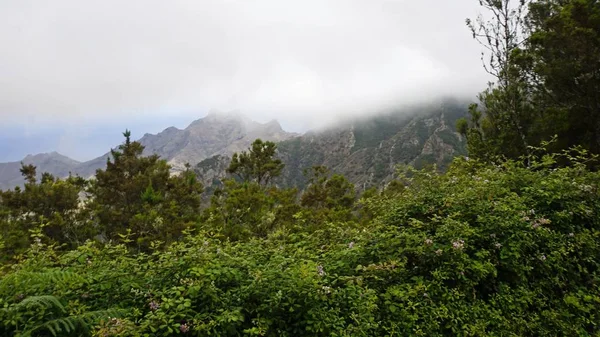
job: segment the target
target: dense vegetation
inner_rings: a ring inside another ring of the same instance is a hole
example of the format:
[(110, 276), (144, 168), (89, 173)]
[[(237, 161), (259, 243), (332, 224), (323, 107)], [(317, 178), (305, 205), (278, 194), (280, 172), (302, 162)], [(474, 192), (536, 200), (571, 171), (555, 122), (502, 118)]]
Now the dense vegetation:
[[(0, 336), (10, 336), (444, 336), (600, 336), (600, 174), (598, 170), (597, 117), (600, 112), (596, 88), (600, 65), (597, 61), (599, 4), (593, 0), (511, 2), (507, 0), (482, 0), (495, 19), (469, 23), (475, 36), (489, 43), (492, 57), (487, 69), (499, 79), (482, 94), (480, 104), (471, 108), (471, 120), (458, 122), (458, 129), (467, 136), (470, 157), (456, 157), (447, 169), (399, 167), (395, 181), (359, 194), (347, 178), (319, 165), (303, 172), (308, 185), (301, 189), (274, 184), (286, 164), (277, 158), (277, 144), (256, 140), (248, 150), (234, 155), (228, 169), (229, 176), (210, 192), (210, 204), (203, 205), (203, 186), (191, 169), (173, 176), (167, 163), (156, 156), (142, 157), (143, 147), (125, 132), (125, 142), (112, 152), (106, 166), (92, 178), (39, 176), (34, 166), (22, 165), (25, 187), (0, 192)], [(378, 139), (362, 137), (359, 145), (375, 143)]]
[(557, 140), (550, 150), (558, 152), (573, 146), (581, 146), (596, 154), (600, 153), (600, 65), (598, 57), (600, 53), (600, 6), (597, 0), (481, 0), (481, 5), (489, 11), (485, 16), (493, 19), (486, 21), (481, 17), (474, 21), (467, 21), (474, 37), (480, 41), (485, 48), (485, 69), (496, 79), (480, 96), (480, 104), (471, 106), (471, 120), (461, 120), (457, 126), (469, 139), (469, 154), (484, 159), (500, 155), (515, 159), (527, 154), (530, 147), (557, 135)]
[[(475, 160), (457, 159), (445, 174), (407, 169), (394, 186), (361, 199), (360, 213), (341, 212), (354, 200), (342, 178), (324, 179), (325, 169), (317, 168), (312, 173), (314, 185), (303, 197), (290, 222), (266, 228), (255, 218), (279, 208), (270, 204), (239, 216), (238, 223), (226, 223), (233, 229), (219, 232), (216, 227), (194, 227), (172, 244), (153, 243), (143, 252), (131, 249), (132, 237), (124, 234), (121, 240), (104, 243), (89, 241), (72, 250), (63, 251), (38, 230), (31, 231), (32, 244), (19, 259), (19, 263), (6, 268), (0, 286), (2, 335), (65, 335), (128, 336), (186, 334), (200, 336), (263, 335), (267, 336), (504, 335), (594, 335), (598, 333), (600, 228), (600, 173), (587, 171), (585, 157), (546, 155), (532, 160), (531, 168), (513, 160), (489, 165)], [(261, 186), (231, 182), (230, 196), (243, 200)], [(559, 159), (573, 163), (567, 168), (554, 168)], [(271, 190), (262, 190), (266, 199), (272, 197)]]

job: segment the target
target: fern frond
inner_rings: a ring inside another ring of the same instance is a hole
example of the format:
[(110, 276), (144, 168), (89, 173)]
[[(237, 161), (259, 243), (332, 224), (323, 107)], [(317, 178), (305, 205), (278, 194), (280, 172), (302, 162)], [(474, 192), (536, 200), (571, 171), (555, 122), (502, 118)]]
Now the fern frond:
[(23, 336), (31, 336), (34, 332), (47, 331), (53, 336), (63, 336), (75, 333), (75, 332), (88, 334), (91, 327), (101, 319), (111, 317), (121, 317), (125, 312), (125, 310), (119, 309), (109, 309), (105, 310), (101, 310), (88, 312), (78, 315), (54, 319), (45, 322), (27, 330), (22, 333)]
[(52, 285), (70, 283), (81, 283), (85, 282), (85, 278), (77, 273), (56, 269), (52, 269), (41, 272), (19, 271), (6, 276), (0, 280), (0, 294), (14, 293), (16, 288), (25, 289), (36, 286)]
[(15, 309), (20, 309), (35, 306), (42, 306), (48, 308), (58, 309), (58, 311), (62, 313), (66, 312), (65, 308), (55, 296), (47, 295), (42, 295), (40, 296), (31, 296), (26, 298), (22, 301), (14, 306)]

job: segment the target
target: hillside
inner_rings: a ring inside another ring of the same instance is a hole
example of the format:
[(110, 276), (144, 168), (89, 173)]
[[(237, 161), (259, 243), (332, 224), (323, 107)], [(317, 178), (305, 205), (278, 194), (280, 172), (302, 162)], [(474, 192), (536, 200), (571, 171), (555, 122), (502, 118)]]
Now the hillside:
[[(278, 156), (287, 165), (277, 183), (286, 186), (297, 186), (302, 188), (306, 182), (302, 172), (306, 168), (318, 165), (326, 166), (336, 173), (343, 174), (361, 190), (391, 180), (398, 164), (408, 164), (419, 167), (429, 164), (435, 164), (443, 170), (455, 156), (466, 154), (464, 138), (453, 130), (455, 121), (466, 113), (468, 104), (454, 100), (445, 100), (431, 104), (409, 107), (392, 111), (372, 117), (359, 119), (347, 124), (317, 132), (312, 132), (278, 143)], [(197, 173), (206, 185), (210, 185), (215, 181), (226, 176), (225, 170), (230, 160), (229, 156), (215, 156), (199, 163), (196, 167)]]
[[(206, 117), (196, 120), (183, 130), (171, 126), (158, 134), (145, 134), (139, 141), (145, 148), (144, 155), (156, 154), (169, 162), (175, 172), (183, 169), (186, 163), (193, 165), (204, 159), (217, 155), (231, 156), (234, 152), (243, 150), (256, 138), (274, 141), (282, 141), (297, 135), (284, 131), (276, 120), (266, 123), (259, 123), (251, 120), (236, 112), (224, 112), (211, 111)], [(47, 172), (59, 177), (65, 177), (71, 172), (86, 178), (92, 176), (97, 169), (105, 167), (109, 153), (85, 162), (79, 162), (54, 152), (49, 154), (41, 154), (24, 158), (23, 163), (37, 165), (38, 173)], [(22, 184), (23, 180), (19, 171), (20, 161), (9, 163), (0, 163), (0, 189), (8, 189)]]
[[(67, 176), (75, 168), (82, 164), (81, 163), (56, 152), (47, 153), (34, 155), (28, 155), (21, 161), (25, 164), (31, 164), (43, 169), (43, 171), (52, 173), (57, 176)], [(0, 190), (8, 189), (23, 184), (24, 180), (20, 172), (21, 162), (10, 162), (6, 163), (0, 163)]]

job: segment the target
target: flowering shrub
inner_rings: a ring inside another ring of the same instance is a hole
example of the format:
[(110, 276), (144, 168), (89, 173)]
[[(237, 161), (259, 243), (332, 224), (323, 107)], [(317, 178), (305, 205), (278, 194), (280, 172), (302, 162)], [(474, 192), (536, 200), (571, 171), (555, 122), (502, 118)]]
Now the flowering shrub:
[(64, 254), (43, 243), (32, 246), (19, 264), (4, 269), (0, 285), (0, 335), (5, 336), (86, 336), (390, 336), (597, 336), (600, 332), (600, 269), (600, 175), (576, 163), (570, 167), (554, 169), (552, 157), (545, 157), (526, 167), (511, 161), (493, 165), (458, 158), (445, 174), (411, 170), (399, 179), (407, 187), (367, 199), (363, 206), (373, 219), (366, 225), (325, 223), (314, 231), (280, 230), (267, 237), (232, 243), (212, 237), (210, 233), (188, 233), (183, 240), (164, 247), (154, 243), (148, 253), (131, 253), (124, 244), (86, 244)]

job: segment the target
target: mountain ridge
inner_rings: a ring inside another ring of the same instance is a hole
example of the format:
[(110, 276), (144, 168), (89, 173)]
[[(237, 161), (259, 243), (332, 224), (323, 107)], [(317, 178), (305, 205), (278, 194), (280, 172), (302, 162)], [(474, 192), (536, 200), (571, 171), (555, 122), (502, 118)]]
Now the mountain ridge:
[[(217, 183), (226, 176), (226, 169), (233, 153), (246, 150), (256, 138), (276, 142), (278, 146), (278, 155), (286, 165), (277, 183), (302, 188), (307, 183), (302, 173), (304, 169), (319, 165), (326, 166), (334, 173), (341, 173), (361, 189), (380, 185), (393, 178), (398, 164), (407, 164), (419, 167), (432, 163), (443, 169), (455, 155), (466, 155), (465, 140), (454, 129), (455, 121), (466, 114), (468, 102), (454, 99), (440, 99), (427, 104), (401, 107), (378, 114), (345, 121), (330, 127), (301, 134), (285, 132), (277, 120), (261, 123), (253, 121), (237, 111), (224, 112), (212, 110), (205, 116), (192, 122), (184, 130), (171, 126), (156, 134), (145, 133), (139, 140), (145, 148), (143, 155), (157, 154), (171, 165), (174, 172), (183, 170), (186, 163), (190, 163), (207, 186)], [(97, 169), (105, 167), (110, 152), (88, 161), (79, 162), (55, 152), (29, 155), (22, 159), (24, 163), (37, 165), (39, 176), (43, 172), (48, 172), (56, 176), (63, 177), (71, 173), (87, 178), (92, 177)], [(12, 188), (24, 183), (19, 171), (20, 162), (0, 163), (0, 189)]]
[[(238, 111), (223, 112), (212, 109), (206, 116), (193, 121), (184, 130), (171, 126), (156, 134), (145, 133), (139, 140), (141, 144), (145, 146), (144, 155), (156, 154), (167, 161), (172, 167), (173, 171), (180, 171), (184, 169), (187, 162), (193, 165), (208, 157), (216, 155), (231, 155), (248, 147), (254, 139), (259, 138), (278, 142), (296, 136), (297, 134), (284, 131), (279, 123), (274, 120), (264, 123), (255, 122), (243, 115)], [(105, 167), (107, 159), (111, 157), (109, 152), (88, 161), (80, 162), (54, 151), (48, 153), (30, 154), (20, 161), (0, 163), (0, 189), (9, 189), (23, 184), (24, 180), (20, 173), (21, 162), (37, 166), (38, 176), (43, 172), (47, 172), (59, 177), (66, 177), (70, 173), (79, 175), (85, 178), (93, 176), (97, 169)]]
[[(465, 139), (454, 130), (455, 121), (466, 114), (469, 102), (450, 99), (443, 99), (438, 102), (422, 105), (405, 107), (374, 116), (360, 118), (326, 129), (308, 132), (303, 135), (279, 142), (277, 155), (286, 165), (281, 175), (275, 182), (283, 186), (303, 188), (308, 183), (301, 172), (313, 166), (327, 166), (331, 172), (344, 175), (361, 190), (380, 185), (394, 178), (398, 164), (407, 164), (419, 167), (434, 164), (443, 170), (456, 155), (466, 155)], [(197, 163), (195, 170), (205, 185), (219, 184), (221, 180), (227, 176), (226, 171), (231, 157), (223, 156), (214, 156)]]

